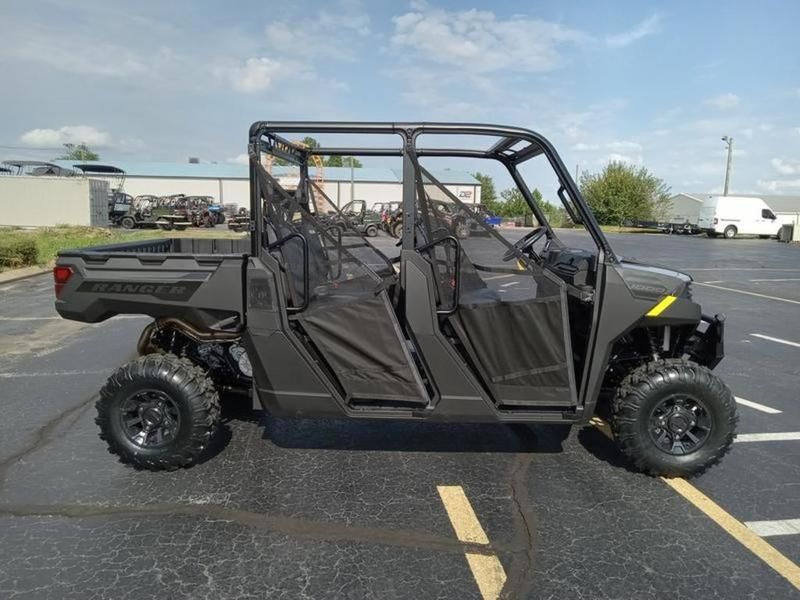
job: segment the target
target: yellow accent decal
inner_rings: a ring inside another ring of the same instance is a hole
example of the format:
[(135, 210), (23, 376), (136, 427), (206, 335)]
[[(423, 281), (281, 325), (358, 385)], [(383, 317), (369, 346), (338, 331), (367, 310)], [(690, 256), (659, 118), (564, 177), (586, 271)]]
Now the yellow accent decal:
[(666, 310), (677, 298), (677, 297), (673, 295), (669, 295), (665, 297), (648, 312), (646, 316), (650, 317), (654, 317), (658, 316)]

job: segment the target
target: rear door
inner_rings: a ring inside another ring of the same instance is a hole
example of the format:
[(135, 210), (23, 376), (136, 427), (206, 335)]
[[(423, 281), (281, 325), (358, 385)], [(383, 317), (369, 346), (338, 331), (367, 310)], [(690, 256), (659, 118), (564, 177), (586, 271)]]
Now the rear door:
[[(264, 319), (277, 308), (284, 317), (280, 333), (302, 347), (302, 351), (313, 360), (317, 374), (326, 382), (328, 389), (350, 407), (417, 407), (427, 405), (429, 398), (394, 310), (396, 278), (393, 267), (359, 236), (341, 235), (336, 227), (326, 227), (305, 208), (312, 204), (288, 192), (263, 169), (258, 167), (259, 191), (269, 225), (266, 238), (262, 241), (263, 264), (275, 263), (272, 270), (283, 293), (277, 295), (279, 302), (264, 307)], [(255, 374), (259, 387), (267, 389), (272, 385), (269, 374), (260, 375), (256, 368)], [(250, 286), (255, 285), (261, 277), (258, 268), (249, 271)], [(258, 357), (266, 370), (270, 368), (265, 356)], [(261, 309), (251, 303), (248, 315)], [(257, 284), (265, 290), (270, 285)], [(284, 379), (284, 373), (274, 375)]]

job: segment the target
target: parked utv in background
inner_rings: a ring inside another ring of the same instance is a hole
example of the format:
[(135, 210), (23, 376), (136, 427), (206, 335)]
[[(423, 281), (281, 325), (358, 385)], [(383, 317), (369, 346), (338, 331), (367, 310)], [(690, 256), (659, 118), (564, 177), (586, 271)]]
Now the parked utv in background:
[(237, 232), (245, 231), (249, 231), (250, 225), (250, 217), (249, 210), (245, 207), (240, 207), (235, 215), (228, 217), (227, 221), (229, 230)]
[[(437, 213), (437, 218), (443, 222), (458, 239), (465, 239), (473, 235), (488, 235), (488, 215), (481, 205), (461, 204), (468, 209), (464, 210), (460, 208), (449, 199), (445, 201), (430, 201), (431, 208)], [(403, 211), (401, 207), (391, 215), (389, 227), (390, 233), (393, 237), (402, 237), (403, 227)]]
[(73, 164), (73, 168), (88, 178), (93, 175), (109, 179), (108, 214), (109, 222), (114, 225), (121, 225), (127, 228), (134, 218), (133, 198), (124, 192), (124, 185), (126, 174), (124, 170), (112, 165), (97, 163)]
[(11, 175), (50, 176), (65, 177), (74, 176), (75, 172), (73, 170), (59, 166), (49, 162), (29, 160), (4, 160), (0, 169), (3, 173)]
[[(521, 128), (475, 124), (256, 122), (250, 129), (251, 216), (249, 240), (166, 239), (60, 252), (54, 272), (57, 311), (65, 318), (94, 323), (125, 312), (153, 316), (138, 342), (140, 357), (122, 366), (105, 384), (96, 405), (101, 436), (122, 461), (147, 469), (170, 469), (194, 464), (203, 457), (220, 423), (220, 394), (232, 389), (252, 393), (253, 403), (275, 416), (461, 422), (541, 423), (584, 426), (596, 412), (609, 417), (618, 447), (636, 468), (654, 475), (685, 476), (700, 472), (721, 459), (733, 441), (737, 419), (734, 397), (712, 370), (723, 358), (723, 319), (705, 315), (692, 297), (691, 276), (616, 256), (553, 146), (538, 133)], [(323, 225), (319, 190), (308, 171), (317, 155), (401, 157), (403, 164), (403, 216), (399, 257), (388, 259), (363, 237)], [(490, 228), (425, 168), (429, 156), (493, 160), (506, 169), (535, 216), (537, 225), (513, 245)], [(517, 167), (531, 159), (552, 170), (560, 185), (557, 194), (574, 223), (584, 225), (591, 249), (565, 246), (548, 222)], [(289, 142), (307, 135), (338, 137), (397, 140), (393, 145), (350, 149), (339, 143), (313, 148)], [(296, 191), (289, 192), (262, 166), (269, 156), (298, 166), (301, 178)], [(459, 236), (458, 225), (471, 218), (485, 234)]]
[(350, 229), (357, 231), (360, 234), (369, 237), (373, 237), (377, 236), (381, 222), (380, 214), (374, 210), (367, 208), (365, 200), (352, 200), (342, 207), (338, 214), (338, 218), (334, 218), (335, 225), (344, 231)]

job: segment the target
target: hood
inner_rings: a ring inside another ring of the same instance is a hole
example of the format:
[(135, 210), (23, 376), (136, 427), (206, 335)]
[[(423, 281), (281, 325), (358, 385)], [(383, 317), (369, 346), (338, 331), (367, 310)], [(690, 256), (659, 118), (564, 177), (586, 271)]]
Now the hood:
[(643, 263), (632, 259), (620, 258), (618, 263), (615, 267), (633, 296), (640, 299), (657, 300), (668, 294), (680, 296), (689, 288), (692, 278), (689, 274), (665, 267)]

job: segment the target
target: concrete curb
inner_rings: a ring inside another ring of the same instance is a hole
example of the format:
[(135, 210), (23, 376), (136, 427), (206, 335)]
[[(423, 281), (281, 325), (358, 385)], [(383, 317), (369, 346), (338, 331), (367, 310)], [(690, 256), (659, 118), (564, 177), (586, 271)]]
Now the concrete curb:
[(0, 272), (0, 284), (7, 283), (24, 279), (52, 272), (52, 268), (48, 268), (37, 266), (32, 266), (23, 268)]

